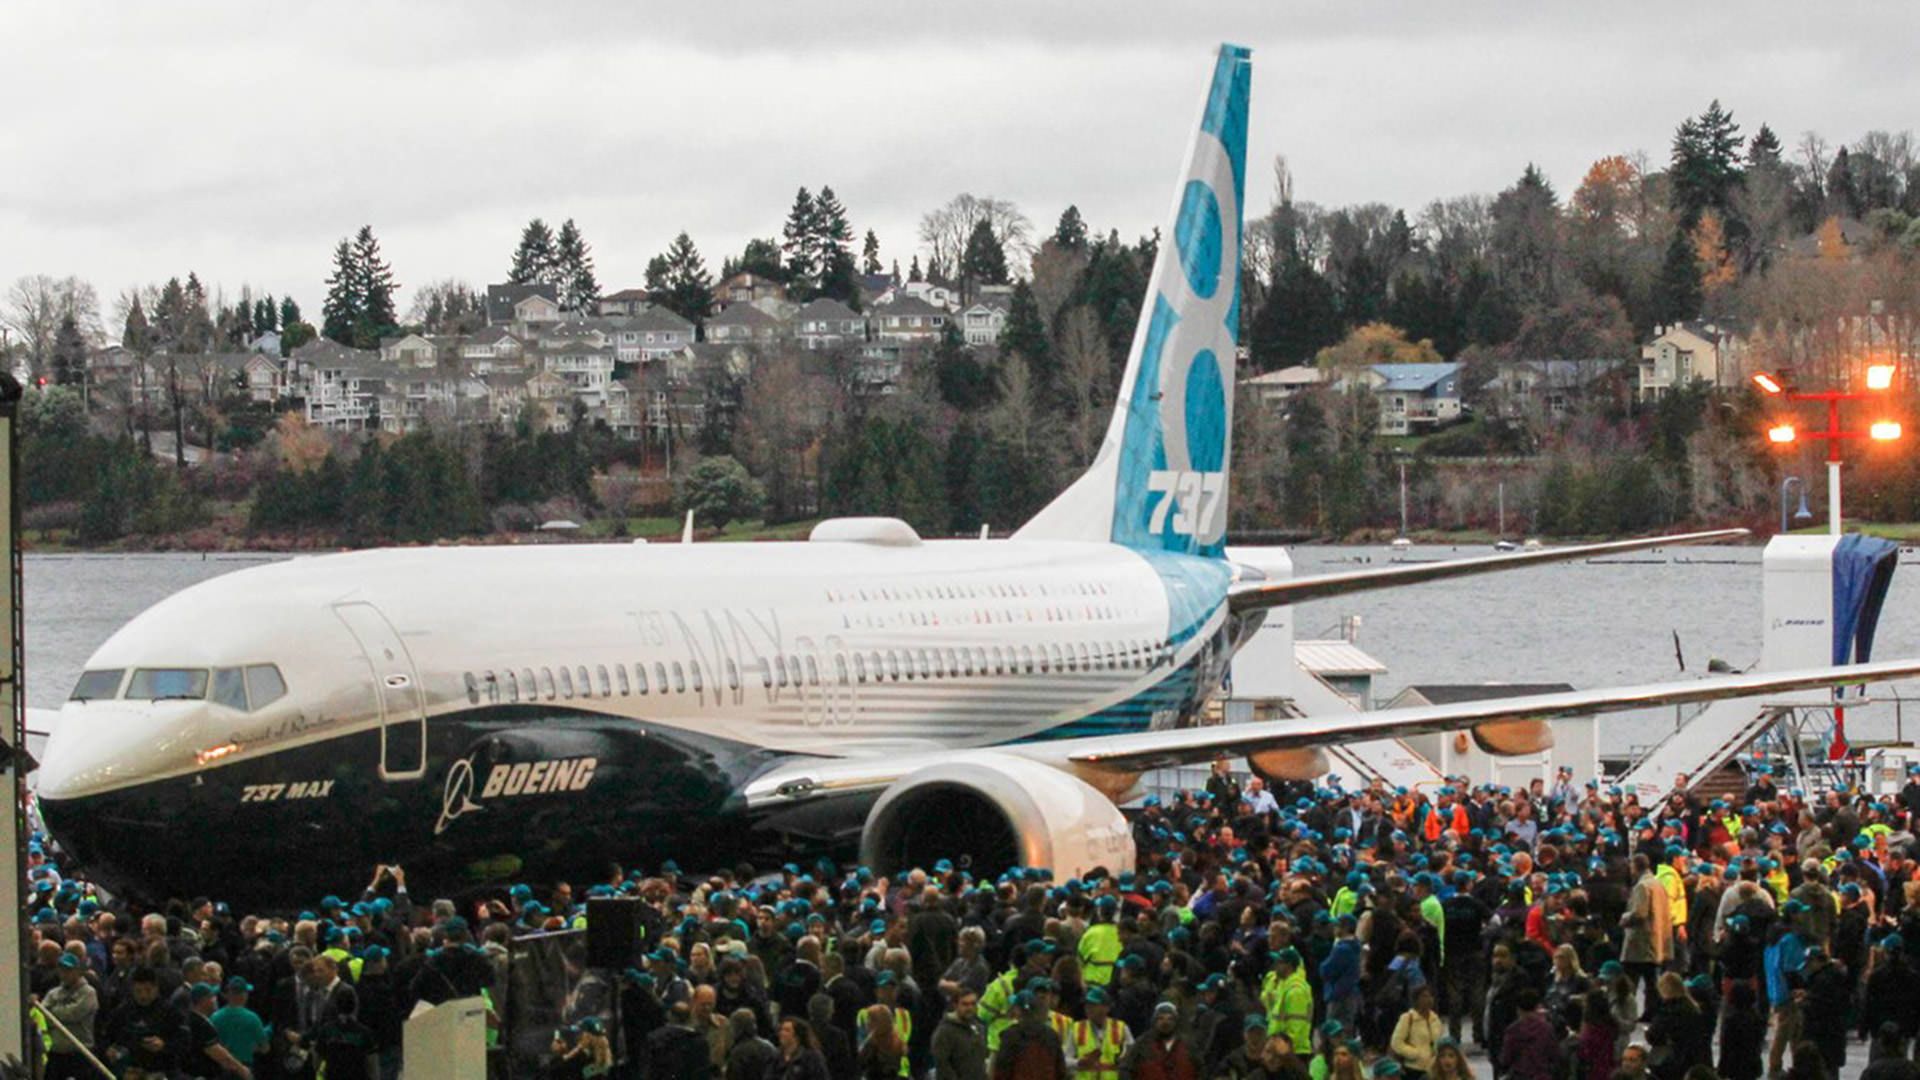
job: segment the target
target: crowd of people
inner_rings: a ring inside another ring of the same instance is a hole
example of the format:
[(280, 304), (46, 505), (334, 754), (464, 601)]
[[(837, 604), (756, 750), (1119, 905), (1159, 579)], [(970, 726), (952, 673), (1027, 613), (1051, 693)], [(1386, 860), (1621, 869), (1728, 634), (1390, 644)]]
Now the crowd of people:
[[(352, 898), (330, 896), (296, 917), (245, 916), (208, 897), (138, 913), (103, 897), (36, 844), (31, 853), (32, 990), (46, 1017), (46, 1077), (90, 1077), (94, 1058), (126, 1077), (394, 1078), (401, 1063), (401, 1026), (417, 1006), (476, 996), (487, 1002), (496, 1075), (793, 1080), (896, 1078), (1463, 1080), (1490, 1072), (1498, 1080), (1835, 1080), (1852, 1055), (1865, 1055), (1867, 1080), (1920, 1080), (1911, 1056), (1920, 1022), (1920, 891), (1912, 829), (1920, 820), (1920, 772), (1895, 796), (1782, 789), (1761, 765), (1739, 798), (1700, 799), (1682, 782), (1658, 803), (1567, 774), (1517, 790), (1455, 781), (1418, 791), (1244, 782), (1219, 762), (1204, 790), (1150, 799), (1132, 815), (1137, 864), (1062, 880), (1040, 867), (977, 873), (963, 858), (888, 876), (831, 862), (703, 872), (612, 867), (594, 881), (515, 886), (463, 908), (446, 899), (415, 902), (401, 867), (380, 867)], [(626, 967), (589, 967), (581, 929), (594, 898), (635, 899), (639, 940)], [(538, 1031), (515, 1030), (522, 961), (537, 940), (565, 976)]]

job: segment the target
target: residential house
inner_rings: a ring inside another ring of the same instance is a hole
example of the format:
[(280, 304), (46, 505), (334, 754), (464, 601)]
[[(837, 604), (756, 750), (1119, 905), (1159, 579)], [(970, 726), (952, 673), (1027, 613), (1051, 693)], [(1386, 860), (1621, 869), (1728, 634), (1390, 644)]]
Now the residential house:
[(1375, 364), (1342, 378), (1338, 388), (1348, 392), (1369, 391), (1379, 404), (1380, 434), (1398, 436), (1429, 431), (1461, 417), (1460, 365), (1456, 363)]
[(656, 307), (647, 308), (624, 320), (616, 320), (612, 338), (617, 360), (622, 363), (635, 364), (664, 359), (683, 350), (695, 341), (695, 326), (668, 308)]
[(1637, 391), (1640, 401), (1659, 400), (1677, 388), (1684, 388), (1699, 380), (1721, 387), (1736, 385), (1744, 379), (1742, 342), (1732, 330), (1713, 323), (1688, 321), (1655, 327), (1652, 339), (1642, 346), (1638, 370)]
[(631, 388), (625, 382), (613, 382), (606, 389), (604, 403), (589, 409), (589, 419), (603, 422), (617, 437), (628, 440), (638, 439), (643, 429), (644, 409), (637, 403)]
[(959, 317), (966, 344), (976, 346), (996, 346), (1007, 322), (1008, 308), (1005, 302), (984, 298), (970, 305)]
[(465, 337), (456, 350), (461, 362), (476, 374), (485, 375), (495, 371), (520, 367), (524, 344), (505, 327), (487, 327)]
[(258, 352), (218, 354), (216, 360), (221, 369), (221, 377), (251, 401), (262, 404), (273, 404), (287, 396), (288, 389), (285, 364), (278, 355)]
[(874, 298), (872, 306), (876, 307), (889, 304), (903, 298), (917, 299), (950, 312), (957, 310), (960, 306), (958, 290), (926, 281), (897, 283)]
[(537, 343), (540, 349), (548, 351), (584, 346), (595, 347), (608, 347), (611, 324), (604, 320), (569, 319), (543, 328), (538, 335)]
[(525, 381), (525, 401), (535, 408), (538, 417), (537, 422), (543, 430), (563, 432), (571, 427), (573, 405), (576, 399), (571, 383), (558, 373), (542, 370)]
[(873, 314), (876, 340), (901, 344), (933, 344), (939, 341), (952, 318), (950, 311), (913, 296), (896, 296), (892, 301), (876, 308)]
[(784, 301), (786, 297), (785, 285), (766, 277), (748, 272), (742, 272), (734, 275), (717, 284), (713, 289), (714, 309), (718, 313), (723, 307), (739, 304), (749, 304), (768, 299)]
[(298, 362), (306, 419), (310, 425), (335, 430), (358, 430), (378, 425), (379, 399), (384, 392), (390, 366), (380, 363), (378, 352), (350, 348), (325, 339), (320, 339), (295, 349), (292, 359)]
[(379, 349), (381, 357), (385, 362), (415, 367), (431, 366), (436, 362), (439, 350), (434, 341), (419, 333), (409, 333), (381, 339)]
[(561, 377), (567, 382), (574, 394), (593, 403), (603, 400), (608, 386), (612, 381), (615, 359), (615, 350), (605, 345), (595, 345), (582, 341), (581, 343), (555, 348), (544, 353), (542, 360), (543, 370)]
[(466, 378), (452, 364), (426, 368), (396, 367), (390, 370), (378, 398), (379, 403), (378, 424), (382, 432), (399, 434), (417, 430), (430, 418), (441, 417), (459, 421), (462, 415), (463, 393)]
[(504, 284), (488, 286), (486, 311), (488, 326), (509, 326), (525, 341), (537, 336), (538, 328), (559, 321), (562, 315), (554, 285), (542, 283), (523, 285)]
[(830, 298), (819, 298), (800, 308), (794, 317), (795, 335), (802, 347), (815, 350), (836, 348), (845, 345), (865, 343), (868, 335), (868, 319), (841, 302)]
[(1618, 359), (1576, 359), (1526, 360), (1502, 363), (1485, 388), (1494, 408), (1502, 416), (1515, 417), (1532, 414), (1554, 419), (1573, 411), (1581, 401), (1590, 397), (1605, 400), (1629, 384), (1630, 366), (1627, 361)]
[(279, 358), (282, 354), (282, 339), (279, 331), (267, 331), (256, 336), (248, 343), (247, 348), (253, 351), (266, 353)]
[(501, 425), (511, 425), (519, 416), (527, 401), (527, 378), (523, 372), (496, 371), (481, 377), (485, 388), (488, 415)]
[(729, 305), (706, 322), (705, 329), (706, 340), (715, 343), (734, 344), (743, 343), (770, 344), (780, 337), (784, 329), (781, 322), (752, 302), (738, 302)]
[(1241, 383), (1242, 390), (1259, 403), (1270, 407), (1282, 405), (1296, 395), (1326, 383), (1326, 373), (1313, 365), (1295, 365), (1249, 378)]
[(630, 317), (637, 316), (649, 306), (650, 293), (645, 288), (628, 288), (601, 297), (597, 303), (598, 314), (607, 317)]

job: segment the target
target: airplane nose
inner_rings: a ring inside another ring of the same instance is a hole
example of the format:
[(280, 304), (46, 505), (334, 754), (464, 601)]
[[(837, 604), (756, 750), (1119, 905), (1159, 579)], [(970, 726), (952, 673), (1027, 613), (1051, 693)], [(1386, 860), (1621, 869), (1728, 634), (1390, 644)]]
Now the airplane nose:
[(35, 791), (44, 799), (72, 799), (108, 792), (192, 761), (193, 747), (188, 744), (198, 703), (166, 703), (143, 705), (79, 703), (62, 708), (58, 723), (49, 737), (35, 777)]

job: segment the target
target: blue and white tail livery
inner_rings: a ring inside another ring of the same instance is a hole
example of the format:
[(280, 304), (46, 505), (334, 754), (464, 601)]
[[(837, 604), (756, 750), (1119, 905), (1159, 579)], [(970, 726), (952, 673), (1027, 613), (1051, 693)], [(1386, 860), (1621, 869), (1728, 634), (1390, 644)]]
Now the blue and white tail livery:
[(1239, 316), (1239, 289), (1251, 50), (1225, 44), (1220, 48), (1167, 228), (1161, 242), (1110, 425), (1094, 463), (1071, 486), (1015, 534), (1020, 539), (1109, 541), (1148, 551), (1222, 557), (1226, 530), (1232, 413)]

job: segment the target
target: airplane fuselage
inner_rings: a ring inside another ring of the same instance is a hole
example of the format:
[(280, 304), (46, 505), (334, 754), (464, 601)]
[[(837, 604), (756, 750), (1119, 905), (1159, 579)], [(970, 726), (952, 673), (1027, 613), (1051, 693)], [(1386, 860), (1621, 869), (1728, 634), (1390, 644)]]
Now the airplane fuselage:
[[(871, 798), (824, 799), (778, 814), (751, 811), (739, 793), (758, 772), (798, 757), (869, 756), (1137, 730), (1180, 723), (1217, 680), (1226, 655), (1228, 563), (1096, 543), (960, 541), (897, 544), (819, 541), (776, 545), (588, 545), (385, 550), (297, 560), (239, 572), (184, 590), (131, 621), (88, 661), (94, 700), (68, 702), (40, 775), (41, 808), (55, 834), (96, 873), (144, 893), (182, 895), (243, 881), (262, 899), (338, 889), (377, 862), (402, 861), (429, 879), (477, 882), (539, 872), (595, 873), (606, 860), (728, 858), (847, 845)], [(169, 682), (188, 690), (185, 700), (130, 700)]]

